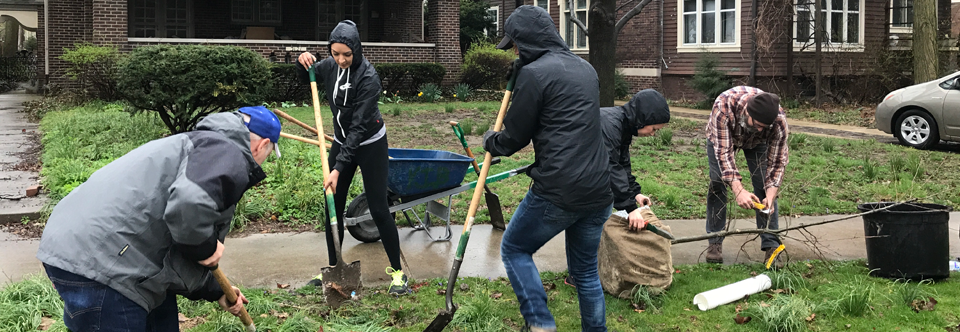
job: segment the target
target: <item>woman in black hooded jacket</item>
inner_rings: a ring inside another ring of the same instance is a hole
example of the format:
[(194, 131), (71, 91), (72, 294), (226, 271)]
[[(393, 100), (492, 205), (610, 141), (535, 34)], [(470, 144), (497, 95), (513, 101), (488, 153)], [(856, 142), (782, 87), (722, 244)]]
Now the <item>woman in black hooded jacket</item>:
[[(333, 188), (338, 221), (342, 220), (348, 192), (357, 167), (364, 173), (363, 182), (371, 215), (378, 228), (384, 247), (391, 264), (386, 271), (393, 279), (389, 290), (391, 294), (408, 294), (407, 278), (401, 269), (399, 239), (395, 221), (389, 211), (387, 192), (388, 145), (385, 126), (377, 103), (381, 92), (380, 80), (373, 66), (363, 56), (359, 32), (354, 22), (346, 20), (339, 23), (330, 33), (328, 50), (330, 55), (312, 67), (316, 59), (309, 51), (300, 55), (296, 67), (301, 81), (308, 82), (309, 76), (306, 68), (312, 68), (323, 85), (332, 111), (335, 137), (328, 160), (333, 167), (323, 188)], [(328, 223), (326, 230), (329, 257), (331, 266), (336, 264), (335, 249), (331, 231)], [(345, 224), (339, 223), (338, 231), (342, 242)], [(318, 275), (313, 283), (320, 281)]]

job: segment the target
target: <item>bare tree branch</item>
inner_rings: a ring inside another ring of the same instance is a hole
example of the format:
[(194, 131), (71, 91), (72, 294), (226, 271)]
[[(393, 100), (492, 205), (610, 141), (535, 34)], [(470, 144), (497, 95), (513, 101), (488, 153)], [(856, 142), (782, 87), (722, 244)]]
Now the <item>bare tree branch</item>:
[(577, 18), (573, 9), (573, 0), (567, 0), (568, 11), (567, 12), (569, 17), (569, 21), (575, 24), (583, 31), (585, 35), (589, 36), (588, 30), (585, 24)]
[(633, 3), (636, 0), (628, 0), (622, 4), (618, 6), (615, 12), (619, 12), (620, 10)]
[(706, 240), (711, 238), (722, 237), (738, 234), (777, 234), (793, 230), (804, 229), (808, 227), (826, 224), (851, 219), (878, 212), (887, 210), (896, 207), (900, 205), (912, 203), (917, 201), (917, 199), (913, 199), (907, 201), (895, 203), (885, 207), (861, 213), (840, 218), (822, 221), (809, 224), (801, 224), (801, 225), (777, 230), (763, 229), (755, 229), (728, 231), (717, 232), (699, 236), (685, 237), (672, 240), (670, 244), (675, 244)]
[(644, 7), (653, 0), (643, 0), (639, 3), (622, 17), (617, 21), (615, 28), (616, 33), (618, 34), (628, 21), (641, 12)]

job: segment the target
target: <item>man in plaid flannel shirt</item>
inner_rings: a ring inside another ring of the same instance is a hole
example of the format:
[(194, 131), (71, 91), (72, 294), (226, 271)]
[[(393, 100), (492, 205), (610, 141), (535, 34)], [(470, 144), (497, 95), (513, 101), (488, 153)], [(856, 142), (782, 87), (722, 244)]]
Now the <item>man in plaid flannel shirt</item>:
[[(753, 87), (739, 86), (728, 90), (719, 95), (715, 101), (711, 115), (706, 127), (710, 183), (708, 195), (706, 227), (708, 234), (725, 230), (726, 224), (727, 186), (731, 188), (738, 206), (747, 209), (755, 209), (755, 202), (764, 204), (769, 214), (758, 211), (756, 215), (757, 228), (778, 229), (778, 211), (776, 199), (788, 160), (788, 147), (787, 143), (788, 129), (784, 111), (779, 105), (779, 96)], [(747, 191), (741, 183), (742, 178), (735, 163), (736, 150), (743, 150), (747, 161), (754, 192)], [(723, 237), (710, 239), (706, 259), (709, 263), (723, 263), (722, 248)], [(766, 253), (765, 262), (781, 243), (774, 234), (761, 234), (761, 249)]]

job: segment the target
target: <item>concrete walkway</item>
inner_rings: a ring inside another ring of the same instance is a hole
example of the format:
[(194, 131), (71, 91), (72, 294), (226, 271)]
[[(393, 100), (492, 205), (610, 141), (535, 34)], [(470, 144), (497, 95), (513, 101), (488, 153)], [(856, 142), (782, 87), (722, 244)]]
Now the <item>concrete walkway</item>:
[(35, 172), (30, 172), (11, 170), (21, 161), (19, 154), (27, 150), (30, 146), (28, 140), (30, 134), (36, 132), (38, 125), (27, 120), (25, 114), (21, 112), (23, 102), (39, 98), (39, 96), (26, 93), (22, 90), (0, 94), (0, 223), (13, 222), (18, 222), (24, 217), (35, 219), (39, 218), (39, 212), (45, 202), (45, 196), (25, 197), (25, 192), (27, 188), (38, 184), (39, 174)]
[[(239, 284), (249, 287), (276, 287), (277, 283), (301, 286), (327, 264), (325, 239), (322, 233), (303, 233), (259, 234), (241, 238), (228, 238), (221, 266), (226, 273)], [(798, 232), (789, 233), (785, 242), (787, 256), (791, 262), (823, 258), (833, 260), (866, 258), (866, 251), (862, 218), (852, 219), (807, 229), (817, 237), (819, 254), (811, 247), (794, 239), (804, 237)], [(453, 229), (455, 233), (450, 242), (431, 242), (423, 232), (405, 228), (400, 229), (401, 246), (409, 266), (404, 269), (415, 279), (448, 277), (462, 227), (458, 226)], [(488, 225), (478, 225), (473, 229), (460, 275), (493, 278), (506, 276), (499, 254), (499, 247), (502, 233)], [(40, 263), (34, 258), (39, 240), (17, 240), (15, 236), (0, 232), (0, 285), (21, 279), (26, 275), (41, 272)], [(384, 285), (390, 280), (383, 270), (389, 263), (380, 242), (365, 244), (347, 236), (342, 250), (346, 261), (361, 260), (364, 285)], [(741, 235), (727, 238), (724, 249), (724, 259), (727, 264), (760, 261), (763, 257), (758, 241), (749, 241), (753, 236)], [(534, 255), (540, 271), (566, 271), (566, 261), (563, 235), (556, 237)], [(673, 264), (692, 264), (704, 262), (702, 254), (706, 247), (706, 241), (673, 245), (672, 250)], [(704, 235), (704, 220), (667, 220), (666, 223), (677, 237)], [(960, 213), (951, 213), (950, 232), (950, 257), (960, 256)], [(793, 226), (842, 217), (830, 216), (790, 218), (781, 216), (781, 227)], [(735, 220), (731, 228), (749, 229), (755, 227), (754, 220)]]

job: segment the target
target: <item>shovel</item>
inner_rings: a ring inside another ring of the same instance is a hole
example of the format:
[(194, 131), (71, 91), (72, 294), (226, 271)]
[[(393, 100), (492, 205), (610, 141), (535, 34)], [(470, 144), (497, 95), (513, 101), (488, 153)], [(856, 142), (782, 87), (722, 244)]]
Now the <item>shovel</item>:
[[(337, 262), (334, 266), (321, 268), (323, 291), (326, 303), (333, 308), (338, 308), (341, 303), (352, 298), (354, 294), (359, 293), (361, 286), (361, 268), (360, 261), (355, 261), (349, 264), (344, 264), (341, 249), (341, 242), (337, 226), (338, 222), (332, 190), (328, 189), (325, 193), (325, 214), (328, 221), (327, 225), (332, 234)], [(318, 138), (318, 143), (324, 141), (320, 104), (314, 68), (310, 68), (309, 72), (315, 119)], [(324, 183), (330, 174), (326, 148), (319, 144), (321, 154), (321, 160)]]
[[(466, 246), (469, 239), (471, 228), (478, 208), (481, 195), (490, 168), (492, 156), (490, 152), (486, 152), (480, 173), (477, 182), (460, 239), (458, 245), (456, 255), (447, 281), (446, 300), (446, 308), (440, 312), (424, 331), (427, 332), (438, 332), (443, 330), (453, 319), (457, 307), (453, 302), (452, 298), (456, 281), (461, 267)], [(514, 68), (513, 72), (508, 82), (497, 118), (493, 131), (498, 131), (502, 128), (503, 121), (516, 79), (519, 68), (519, 60), (515, 60), (513, 64)]]
[[(487, 206), (491, 224), (494, 228), (501, 230), (505, 230), (505, 224), (501, 206), (499, 196), (493, 192), (488, 186), (484, 185), (485, 192), (484, 197)], [(449, 123), (453, 129), (456, 136), (458, 137), (468, 156), (472, 159), (473, 167), (477, 174), (480, 175), (480, 168), (477, 163), (474, 155), (468, 145), (464, 136), (464, 133), (458, 122), (450, 121)]]
[[(226, 297), (226, 301), (228, 305), (233, 305), (238, 301), (238, 297), (234, 291), (232, 286), (221, 270), (219, 270), (218, 266), (215, 266), (210, 269), (216, 281), (218, 282)], [(240, 319), (245, 327), (247, 332), (256, 332), (256, 328), (251, 317), (244, 306), (240, 313)]]

